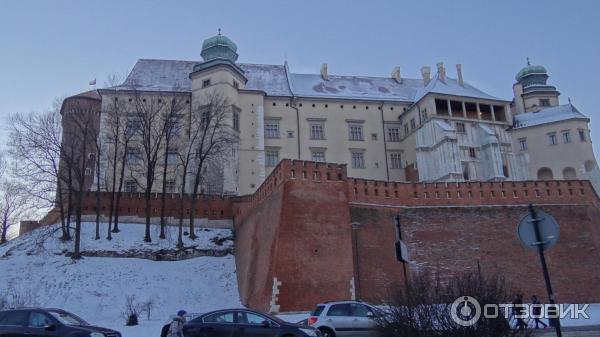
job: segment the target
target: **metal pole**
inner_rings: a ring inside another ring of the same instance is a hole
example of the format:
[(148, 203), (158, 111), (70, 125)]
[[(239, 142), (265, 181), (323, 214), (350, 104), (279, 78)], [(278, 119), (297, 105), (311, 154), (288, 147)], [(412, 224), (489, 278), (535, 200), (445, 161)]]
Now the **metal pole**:
[[(532, 204), (529, 204), (529, 210), (534, 227), (536, 237), (537, 245), (543, 272), (545, 282), (549, 299), (549, 303), (554, 306), (555, 304), (554, 296), (550, 280), (550, 278), (546, 262), (544, 252), (544, 244), (541, 237), (540, 233), (539, 226), (540, 219), (537, 218), (536, 212)], [(557, 337), (562, 337), (562, 333), (559, 318), (553, 318), (548, 321), (552, 321), (556, 331)]]

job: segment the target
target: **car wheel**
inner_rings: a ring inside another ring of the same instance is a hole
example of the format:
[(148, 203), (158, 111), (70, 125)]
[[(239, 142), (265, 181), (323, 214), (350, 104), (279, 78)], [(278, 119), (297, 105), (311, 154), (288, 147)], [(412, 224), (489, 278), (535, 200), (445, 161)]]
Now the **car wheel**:
[(335, 332), (328, 328), (319, 328), (319, 329), (321, 332), (323, 337), (335, 337)]

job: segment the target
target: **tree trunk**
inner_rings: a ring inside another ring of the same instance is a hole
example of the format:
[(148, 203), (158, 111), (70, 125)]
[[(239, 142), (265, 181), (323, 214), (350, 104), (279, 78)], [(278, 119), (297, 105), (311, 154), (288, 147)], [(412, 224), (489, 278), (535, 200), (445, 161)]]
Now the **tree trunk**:
[(162, 178), (162, 192), (161, 196), (160, 225), (160, 234), (159, 238), (163, 239), (165, 238), (166, 214), (165, 216), (166, 210), (166, 181), (167, 175), (168, 155), (168, 151), (170, 143), (169, 139), (167, 137), (165, 150), (164, 155), (164, 162)]
[(8, 226), (7, 222), (3, 221), (2, 226), (2, 230), (0, 236), (0, 244), (6, 243), (7, 241), (7, 234)]
[(112, 239), (111, 230), (112, 232), (112, 227), (113, 213), (115, 205), (115, 197), (116, 175), (117, 171), (118, 153), (118, 142), (119, 144), (118, 135), (118, 130), (117, 132), (117, 136), (115, 136), (115, 142), (113, 159), (112, 168), (112, 179), (109, 210), (108, 229), (108, 234), (107, 239), (110, 240)]
[(57, 194), (58, 200), (59, 210), (61, 221), (61, 226), (62, 234), (61, 239), (66, 240), (67, 236), (65, 218), (64, 201), (63, 192), (60, 181), (58, 181), (57, 188)]
[(191, 195), (190, 206), (190, 216), (189, 231), (190, 229), (189, 238), (194, 241), (197, 237), (195, 233), (194, 227), (195, 211), (195, 204), (197, 196), (199, 186), (200, 182), (201, 168), (202, 165), (200, 165), (198, 170), (196, 174), (193, 191)]
[(150, 227), (151, 209), (150, 204), (151, 198), (152, 178), (154, 173), (152, 170), (148, 170), (146, 178), (145, 199), (145, 231), (144, 242), (152, 242), (151, 235)]
[[(83, 197), (81, 192), (79, 192), (78, 195), (76, 203), (76, 215), (75, 232), (74, 251), (72, 257), (72, 259), (80, 259), (81, 257), (80, 249), (81, 239), (81, 201), (82, 197)], [(82, 187), (81, 185), (80, 188)]]
[(100, 201), (100, 195), (101, 191), (100, 182), (100, 152), (99, 148), (98, 148), (95, 160), (96, 160), (96, 177), (97, 181), (96, 202), (96, 227), (95, 240), (99, 240), (100, 238), (100, 214), (101, 210)]

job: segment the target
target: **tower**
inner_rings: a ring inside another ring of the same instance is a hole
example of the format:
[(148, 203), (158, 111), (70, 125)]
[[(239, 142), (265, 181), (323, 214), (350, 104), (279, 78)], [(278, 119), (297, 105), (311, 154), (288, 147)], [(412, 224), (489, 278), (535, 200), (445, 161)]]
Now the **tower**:
[(532, 65), (527, 57), (527, 65), (518, 72), (516, 76), (516, 82), (513, 86), (514, 95), (513, 108), (513, 113), (517, 114), (529, 112), (537, 112), (545, 108), (559, 106), (559, 93), (555, 87), (546, 83), (549, 77), (546, 67), (539, 65)]

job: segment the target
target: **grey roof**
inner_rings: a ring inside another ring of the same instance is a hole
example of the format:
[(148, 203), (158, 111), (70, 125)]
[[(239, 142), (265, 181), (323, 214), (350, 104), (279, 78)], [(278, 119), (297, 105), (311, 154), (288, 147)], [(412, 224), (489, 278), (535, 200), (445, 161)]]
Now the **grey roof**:
[[(429, 93), (435, 93), (496, 100), (502, 100), (485, 93), (466, 83), (461, 87), (455, 79), (448, 78), (443, 82), (436, 77), (424, 88), (422, 79), (416, 79), (404, 78), (399, 84), (393, 78), (357, 76), (344, 76), (330, 75), (326, 81), (318, 74), (296, 74), (288, 72), (286, 65), (271, 65), (238, 63), (247, 79), (246, 89), (263, 91), (270, 96), (341, 99), (376, 100), (411, 102), (416, 102)], [(150, 59), (139, 59), (122, 85), (111, 88), (117, 90), (172, 91), (190, 92), (191, 88), (191, 82), (188, 76), (199, 61), (160, 60)]]
[(562, 121), (572, 119), (581, 119), (588, 120), (590, 119), (580, 112), (570, 103), (569, 104), (561, 105), (544, 109), (538, 112), (533, 112), (514, 115), (513, 128), (517, 129)]

